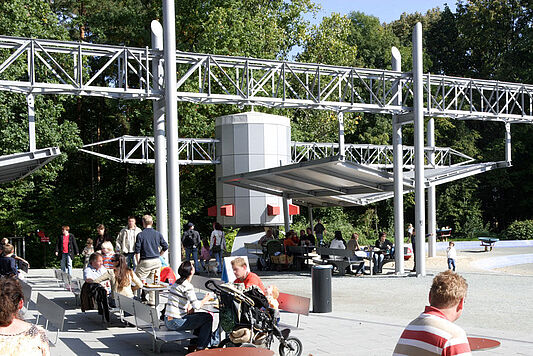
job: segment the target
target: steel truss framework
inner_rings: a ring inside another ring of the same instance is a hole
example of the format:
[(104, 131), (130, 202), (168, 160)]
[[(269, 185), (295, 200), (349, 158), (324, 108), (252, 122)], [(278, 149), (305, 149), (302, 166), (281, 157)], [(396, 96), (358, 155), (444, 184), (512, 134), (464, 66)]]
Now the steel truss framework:
[[(154, 137), (123, 136), (121, 137), (85, 145), (80, 151), (116, 162), (136, 164), (154, 164)], [(382, 169), (392, 169), (393, 161), (393, 147), (385, 145), (346, 144), (345, 149), (345, 160), (367, 166)], [(219, 140), (213, 139), (182, 138), (178, 140), (180, 157), (179, 164), (192, 164), (196, 165), (209, 164), (217, 164), (221, 162), (216, 154), (215, 147)], [(339, 156), (339, 143), (319, 143), (297, 142), (292, 141), (291, 146), (291, 157), (292, 163), (321, 159), (330, 157)], [(450, 167), (467, 164), (474, 161), (474, 159), (451, 148), (431, 147), (425, 147), (426, 159), (426, 168)], [(414, 146), (403, 146), (403, 167), (407, 170), (414, 170)], [(118, 152), (103, 153), (102, 150), (107, 148), (106, 152), (110, 152), (109, 147), (118, 147)], [(429, 162), (429, 153), (435, 153), (434, 163)], [(100, 151), (94, 151), (97, 147)]]
[[(369, 69), (203, 54), (177, 52), (177, 96), (179, 101), (213, 104), (261, 105), (265, 107), (315, 109), (351, 112), (386, 113), (400, 115), (411, 113), (413, 104), (413, 73), (374, 69)], [(0, 90), (30, 94), (65, 94), (99, 96), (127, 99), (153, 99), (163, 97), (163, 92), (153, 88), (152, 61), (161, 59), (164, 52), (147, 48), (139, 48), (0, 36)], [(533, 123), (533, 85), (425, 74), (424, 79), (424, 115), (462, 119)], [(18, 72), (16, 65), (23, 62), (28, 69), (23, 73)], [(392, 89), (398, 85), (402, 89), (398, 92)]]

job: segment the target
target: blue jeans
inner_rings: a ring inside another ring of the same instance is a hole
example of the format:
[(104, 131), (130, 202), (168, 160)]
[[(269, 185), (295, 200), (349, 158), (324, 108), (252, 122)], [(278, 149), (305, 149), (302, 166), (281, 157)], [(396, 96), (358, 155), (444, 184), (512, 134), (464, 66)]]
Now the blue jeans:
[(221, 273), (222, 271), (223, 258), (222, 257), (222, 251), (218, 251), (220, 252), (211, 252), (212, 256), (214, 255), (215, 258), (217, 262), (217, 273)]
[(209, 313), (199, 312), (196, 313), (188, 314), (181, 318), (176, 318), (169, 320), (165, 316), (165, 325), (169, 330), (178, 331), (194, 330), (193, 334), (198, 336), (197, 341), (197, 347), (201, 349), (208, 347), (211, 340), (211, 334), (213, 318)]
[(67, 272), (70, 275), (72, 275), (72, 260), (69, 254), (67, 253), (62, 253), (61, 260), (61, 269), (63, 272)]
[(455, 271), (455, 259), (449, 258), (447, 259), (448, 265), (448, 269), (452, 269), (452, 265), (453, 267), (453, 271)]
[(137, 263), (136, 265), (135, 256), (134, 258), (135, 253), (131, 252), (132, 253), (124, 253), (124, 255), (126, 258), (127, 265), (130, 269), (135, 270)]
[(191, 259), (191, 257), (194, 261), (195, 266), (195, 270), (197, 271), (201, 270), (199, 268), (198, 253), (198, 249), (193, 247), (189, 248), (185, 248), (185, 259), (188, 261), (192, 260)]

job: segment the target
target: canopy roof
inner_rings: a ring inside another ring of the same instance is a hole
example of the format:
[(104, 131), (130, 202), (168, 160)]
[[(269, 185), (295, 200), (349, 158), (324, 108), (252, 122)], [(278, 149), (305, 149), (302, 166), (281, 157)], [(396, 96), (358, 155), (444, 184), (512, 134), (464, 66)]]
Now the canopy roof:
[(59, 147), (51, 147), (29, 152), (25, 152), (2, 156), (0, 156), (0, 183), (4, 183), (25, 177), (60, 155), (61, 153)]
[[(258, 191), (278, 196), (284, 196), (302, 205), (315, 206), (344, 206), (363, 205), (394, 197), (393, 174), (386, 170), (370, 167), (342, 159), (338, 156), (321, 159), (243, 173), (219, 178), (223, 183)], [(429, 169), (424, 169), (426, 186), (441, 184), (509, 165), (505, 162), (487, 162)], [(413, 190), (415, 185), (414, 176), (414, 171), (406, 171), (404, 175), (403, 184), (405, 193)]]

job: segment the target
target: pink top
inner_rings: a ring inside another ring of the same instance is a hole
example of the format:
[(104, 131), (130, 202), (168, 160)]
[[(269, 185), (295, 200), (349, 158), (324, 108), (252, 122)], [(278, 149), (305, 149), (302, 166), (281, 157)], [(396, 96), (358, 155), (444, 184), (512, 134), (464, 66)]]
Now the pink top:
[(204, 246), (202, 246), (201, 253), (201, 259), (204, 260), (208, 261), (211, 258), (209, 249)]

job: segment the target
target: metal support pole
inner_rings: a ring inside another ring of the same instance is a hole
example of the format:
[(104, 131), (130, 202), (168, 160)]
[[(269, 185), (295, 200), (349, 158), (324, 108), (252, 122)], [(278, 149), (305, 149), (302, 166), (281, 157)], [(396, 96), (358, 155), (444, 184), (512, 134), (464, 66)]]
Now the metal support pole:
[(413, 78), (414, 124), (415, 167), (415, 220), (416, 242), (417, 246), (416, 251), (416, 271), (417, 275), (426, 276), (425, 259), (425, 206), (424, 183), (424, 114), (423, 91), (423, 63), (422, 40), (422, 26), (419, 21), (415, 26), (413, 34)]
[(341, 159), (344, 159), (345, 155), (345, 150), (344, 129), (344, 117), (343, 112), (338, 111), (337, 115), (338, 119), (339, 131), (339, 155)]
[[(436, 257), (436, 187), (432, 185), (433, 186), (428, 187), (428, 200), (427, 205), (428, 227), (428, 234), (430, 234), (428, 238), (428, 257)], [(430, 118), (427, 125), (427, 146), (431, 148), (435, 148), (434, 122), (434, 118)], [(431, 167), (435, 165), (435, 151), (430, 151), (428, 159)]]
[(29, 142), (29, 151), (32, 152), (36, 150), (36, 145), (35, 122), (35, 97), (33, 94), (29, 94), (26, 98), (27, 99), (28, 115)]
[[(155, 164), (155, 176), (157, 229), (164, 237), (168, 242), (168, 218), (167, 195), (166, 153), (165, 118), (164, 114), (165, 104), (164, 99), (153, 100), (153, 113)], [(164, 71), (162, 57), (157, 60), (152, 60), (153, 85), (154, 90), (161, 90), (164, 85)], [(163, 50), (163, 29), (161, 25), (158, 21), (154, 20), (151, 24), (152, 42), (152, 48), (158, 50)]]
[(169, 220), (169, 242), (170, 266), (176, 271), (181, 263), (180, 200), (179, 173), (178, 138), (177, 85), (176, 72), (176, 55), (175, 32), (175, 5), (173, 0), (163, 0), (164, 38), (165, 91), (165, 102), (167, 141), (168, 146), (167, 157), (168, 206)]
[[(404, 274), (404, 232), (403, 203), (403, 158), (402, 135), (402, 126), (397, 115), (392, 115), (393, 129), (393, 166), (394, 188), (394, 236), (396, 249), (395, 250), (395, 274)], [(392, 47), (392, 70), (401, 72), (401, 55), (399, 51), (396, 47)], [(394, 101), (394, 105), (400, 105), (402, 101), (402, 96), (401, 83), (396, 83), (393, 88), (393, 95), (397, 95)]]
[(283, 196), (283, 205), (284, 223), (285, 231), (285, 235), (286, 237), (290, 228), (289, 213), (288, 200), (286, 196)]
[(308, 212), (309, 226), (310, 227), (313, 234), (314, 234), (313, 229), (314, 224), (313, 221), (313, 209), (310, 205), (308, 208)]
[(511, 134), (510, 123), (505, 123), (505, 131), (506, 129), (505, 138), (505, 159), (508, 164), (511, 165), (512, 163), (511, 138)]

